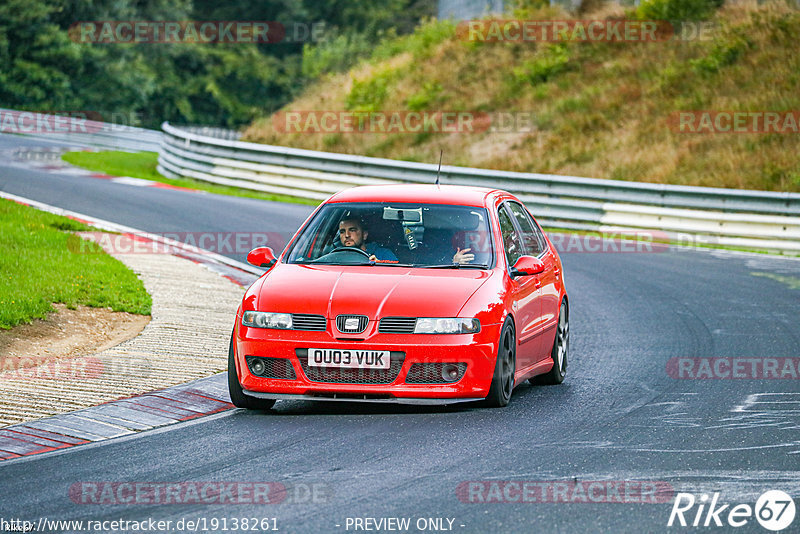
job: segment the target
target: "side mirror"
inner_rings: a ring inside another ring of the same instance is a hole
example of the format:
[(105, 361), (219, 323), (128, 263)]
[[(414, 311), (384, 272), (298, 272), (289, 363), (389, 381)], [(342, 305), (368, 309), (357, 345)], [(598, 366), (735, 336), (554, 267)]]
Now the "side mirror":
[(544, 272), (545, 268), (544, 263), (536, 257), (530, 256), (521, 256), (514, 265), (511, 270), (511, 277), (535, 275)]
[(257, 267), (270, 268), (277, 262), (273, 250), (269, 247), (259, 247), (250, 251), (247, 256), (247, 262)]

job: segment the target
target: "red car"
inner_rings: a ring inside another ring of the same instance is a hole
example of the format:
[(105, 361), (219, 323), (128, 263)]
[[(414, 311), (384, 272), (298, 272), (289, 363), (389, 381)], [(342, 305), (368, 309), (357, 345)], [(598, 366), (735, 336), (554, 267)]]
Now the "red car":
[(266, 246), (249, 252), (248, 262), (269, 269), (248, 289), (239, 308), (230, 346), (228, 369), (230, 396), (235, 407), (270, 409), (278, 399), (331, 400), (436, 404), (483, 400), (491, 407), (507, 406), (515, 385), (525, 380), (557, 384), (565, 378), (569, 340), (569, 309), (560, 256), (522, 203), (508, 192), (486, 188), (428, 185), (359, 186), (336, 194), (318, 207), (291, 240), (278, 260)]

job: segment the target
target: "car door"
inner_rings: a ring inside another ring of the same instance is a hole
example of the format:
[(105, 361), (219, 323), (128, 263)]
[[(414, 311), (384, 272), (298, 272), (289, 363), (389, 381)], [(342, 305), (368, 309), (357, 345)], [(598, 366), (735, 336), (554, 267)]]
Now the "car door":
[[(518, 345), (517, 358), (517, 369), (522, 370), (535, 364), (541, 353), (538, 336), (538, 325), (541, 321), (540, 284), (537, 276), (518, 276), (510, 279), (510, 290), (512, 298), (512, 310), (515, 320)], [(505, 202), (498, 210), (498, 217), (503, 238), (503, 246), (508, 264), (509, 270), (521, 255), (525, 254), (524, 238)]]
[(543, 273), (535, 276), (540, 285), (540, 314), (536, 324), (532, 327), (538, 337), (537, 360), (543, 360), (549, 358), (554, 338), (559, 306), (559, 283), (560, 273), (557, 260), (552, 250), (548, 247), (547, 242), (540, 228), (524, 206), (515, 202), (509, 202), (508, 207), (520, 229), (526, 254), (537, 257), (544, 263), (545, 269)]

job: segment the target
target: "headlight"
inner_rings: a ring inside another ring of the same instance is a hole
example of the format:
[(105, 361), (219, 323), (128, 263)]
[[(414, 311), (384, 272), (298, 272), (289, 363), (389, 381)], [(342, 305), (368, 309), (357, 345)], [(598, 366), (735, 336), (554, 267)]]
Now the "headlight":
[(282, 329), (292, 329), (292, 315), (284, 313), (277, 313), (250, 311), (243, 312), (242, 323), (243, 326), (259, 328)]
[(476, 333), (480, 331), (480, 323), (478, 319), (458, 318), (417, 318), (414, 334), (447, 334), (470, 333)]

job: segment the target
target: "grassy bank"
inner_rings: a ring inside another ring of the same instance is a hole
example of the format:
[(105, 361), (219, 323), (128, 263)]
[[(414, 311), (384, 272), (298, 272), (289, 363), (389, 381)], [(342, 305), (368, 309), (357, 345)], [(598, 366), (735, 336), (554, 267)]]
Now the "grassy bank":
[[(675, 129), (676, 114), (689, 111), (780, 112), (800, 109), (800, 56), (797, 52), (797, 37), (800, 33), (800, 12), (778, 2), (739, 4), (709, 10), (701, 40), (688, 32), (701, 26), (686, 26), (687, 38), (650, 42), (563, 41), (559, 42), (472, 42), (450, 22), (429, 22), (412, 35), (390, 41), (377, 48), (372, 58), (348, 72), (322, 79), (283, 111), (460, 111), (496, 113), (529, 112), (532, 128), (512, 128), (512, 132), (438, 133), (283, 133), (279, 119), (266, 117), (253, 123), (245, 133), (245, 140), (301, 148), (436, 163), (442, 148), (446, 164), (646, 182), (800, 192), (800, 133), (681, 133)], [(600, 20), (624, 18), (654, 21), (653, 13), (610, 5), (576, 16), (551, 7), (520, 9), (506, 18), (530, 20)], [(669, 5), (671, 0), (650, 0), (647, 5)]]
[(44, 318), (54, 310), (51, 303), (63, 303), (72, 308), (81, 305), (96, 307), (109, 307), (114, 310), (146, 315), (150, 315), (151, 299), (138, 277), (118, 260), (93, 247), (94, 254), (80, 254), (71, 251), (81, 249), (75, 246), (73, 231), (90, 230), (87, 226), (73, 220), (44, 212), (0, 198), (0, 329), (7, 329), (35, 318)]
[(62, 159), (70, 164), (83, 168), (115, 176), (123, 176), (150, 180), (176, 186), (225, 195), (246, 197), (272, 201), (315, 205), (319, 203), (312, 200), (273, 194), (263, 193), (235, 187), (223, 186), (191, 179), (173, 179), (162, 176), (156, 169), (158, 154), (154, 152), (145, 152), (133, 153), (118, 151), (104, 151), (98, 152), (76, 151), (63, 154)]

